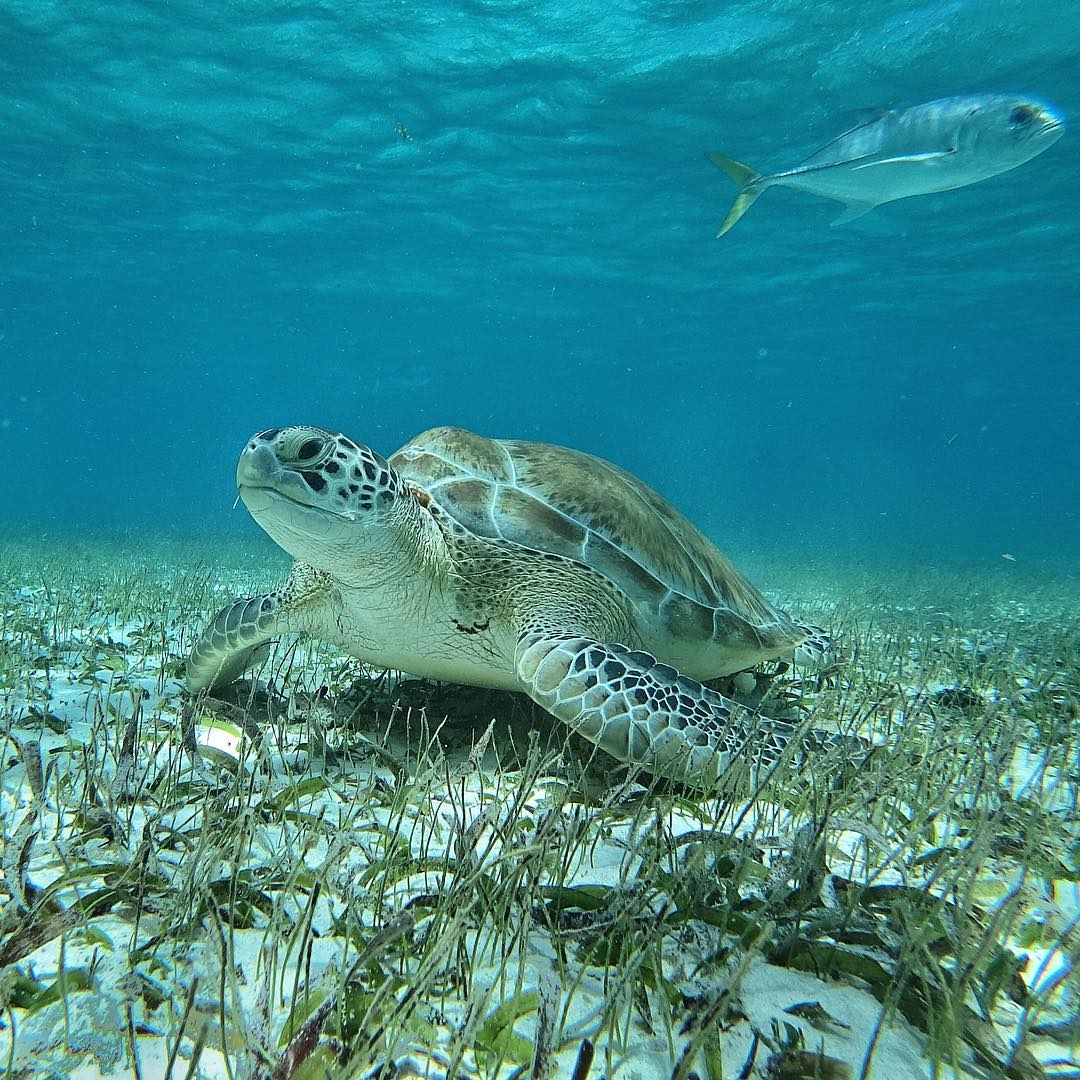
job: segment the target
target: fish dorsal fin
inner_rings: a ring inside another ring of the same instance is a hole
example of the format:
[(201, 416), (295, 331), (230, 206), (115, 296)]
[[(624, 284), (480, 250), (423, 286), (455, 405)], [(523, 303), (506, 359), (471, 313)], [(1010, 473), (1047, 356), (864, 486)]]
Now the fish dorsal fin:
[(882, 119), (896, 111), (888, 107), (865, 107), (845, 111), (844, 116), (851, 124), (850, 131)]
[[(823, 167), (816, 164), (815, 160), (825, 154), (837, 144), (864, 128), (894, 114), (896, 110), (888, 108), (867, 108), (848, 111), (847, 116), (852, 122), (851, 126), (817, 149), (805, 158), (794, 171), (800, 171)], [(829, 162), (824, 167), (830, 167), (835, 164), (850, 164), (850, 160), (842, 162)]]

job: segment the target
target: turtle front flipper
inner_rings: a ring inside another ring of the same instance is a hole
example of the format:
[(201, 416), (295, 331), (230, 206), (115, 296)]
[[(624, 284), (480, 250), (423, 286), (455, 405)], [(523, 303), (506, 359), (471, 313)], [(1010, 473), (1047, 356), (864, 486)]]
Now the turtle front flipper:
[(741, 760), (755, 771), (767, 768), (778, 761), (794, 738), (796, 756), (834, 744), (845, 745), (847, 738), (818, 731), (804, 732), (788, 724), (769, 720), (666, 666), (647, 653), (567, 633), (531, 630), (520, 636), (516, 653), (517, 670), (524, 689), (534, 701), (615, 758), (657, 774), (699, 785), (710, 784)]
[(322, 572), (297, 562), (284, 585), (268, 594), (234, 601), (221, 610), (204, 631), (189, 654), (186, 670), (187, 691), (193, 694), (227, 685), (261, 662), (267, 654), (271, 640), (280, 634), (301, 632), (312, 628), (312, 609), (322, 607), (328, 593), (330, 579)]
[(186, 670), (186, 686), (190, 694), (227, 685), (261, 662), (269, 652), (269, 643), (276, 633), (278, 602), (273, 594), (234, 601), (222, 609), (205, 630), (189, 655)]

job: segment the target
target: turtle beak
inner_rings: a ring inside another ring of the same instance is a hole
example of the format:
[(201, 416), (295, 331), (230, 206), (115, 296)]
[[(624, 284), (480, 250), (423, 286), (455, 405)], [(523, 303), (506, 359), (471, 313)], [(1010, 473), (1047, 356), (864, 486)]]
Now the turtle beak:
[(264, 443), (260, 443), (249, 446), (240, 456), (236, 472), (236, 485), (241, 491), (246, 487), (276, 487), (280, 476), (284, 472), (270, 446)]
[(253, 441), (246, 447), (237, 464), (236, 481), (240, 496), (250, 511), (256, 513), (265, 508), (277, 497), (282, 497), (302, 506), (313, 507), (317, 501), (316, 493), (295, 470), (282, 466), (277, 455), (269, 444), (259, 441)]

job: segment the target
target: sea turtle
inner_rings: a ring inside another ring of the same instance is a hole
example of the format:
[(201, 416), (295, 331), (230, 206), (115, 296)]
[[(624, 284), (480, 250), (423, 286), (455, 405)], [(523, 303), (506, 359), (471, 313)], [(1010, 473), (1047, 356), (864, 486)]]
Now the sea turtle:
[[(708, 785), (737, 757), (772, 763), (795, 733), (790, 725), (763, 719), (699, 682), (784, 655), (820, 656), (823, 636), (779, 610), (733, 568), (706, 537), (661, 496), (623, 469), (586, 453), (536, 442), (492, 440), (455, 427), (436, 427), (417, 436), (388, 459), (336, 432), (302, 425), (261, 431), (248, 441), (236, 466), (239, 494), (258, 524), (296, 560), (287, 581), (269, 594), (234, 601), (217, 615), (192, 650), (187, 665), (187, 687), (192, 694), (228, 683), (259, 661), (273, 636), (302, 631), (329, 641), (367, 663), (439, 680), (520, 691), (616, 758), (660, 774)], [(841, 739), (819, 732), (799, 733), (799, 752)]]

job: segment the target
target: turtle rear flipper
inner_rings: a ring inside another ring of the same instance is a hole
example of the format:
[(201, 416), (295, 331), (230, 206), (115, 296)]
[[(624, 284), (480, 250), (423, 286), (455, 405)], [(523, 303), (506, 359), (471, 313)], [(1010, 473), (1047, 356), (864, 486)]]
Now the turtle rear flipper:
[(839, 735), (799, 728), (763, 717), (656, 660), (651, 654), (569, 633), (534, 630), (523, 633), (517, 646), (517, 669), (525, 691), (541, 706), (617, 759), (656, 774), (698, 785), (709, 785), (738, 763), (748, 766), (756, 780), (787, 755), (799, 760), (807, 754), (837, 746), (851, 751), (853, 741)]

